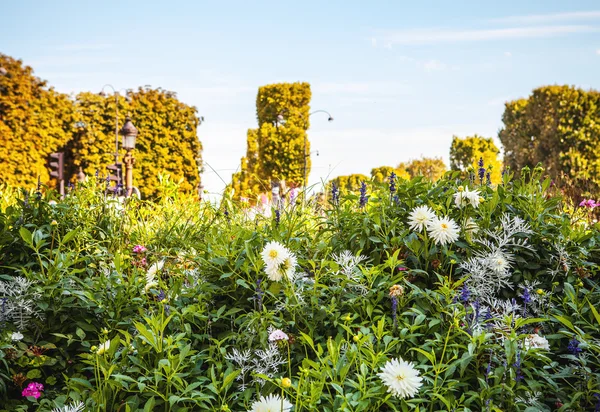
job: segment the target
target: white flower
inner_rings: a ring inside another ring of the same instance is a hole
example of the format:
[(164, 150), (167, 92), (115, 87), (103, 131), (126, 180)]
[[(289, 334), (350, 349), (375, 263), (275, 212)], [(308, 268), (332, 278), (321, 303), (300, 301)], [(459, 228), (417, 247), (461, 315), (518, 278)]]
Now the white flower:
[(420, 206), (413, 209), (409, 216), (409, 225), (412, 230), (421, 231), (435, 218), (435, 213), (427, 206)]
[(83, 412), (85, 408), (85, 405), (80, 401), (69, 405), (65, 405), (61, 408), (57, 407), (52, 410), (52, 412)]
[(285, 277), (289, 280), (291, 281), (294, 279), (295, 273), (295, 269), (297, 264), (297, 260), (296, 256), (292, 253), (290, 252), (280, 267), (280, 270)]
[(98, 355), (102, 355), (110, 348), (110, 344), (111, 344), (110, 340), (107, 340), (98, 347), (97, 352)]
[(538, 349), (551, 350), (547, 339), (541, 336), (536, 333), (532, 333), (526, 337), (524, 342), (526, 350), (533, 349)]
[(272, 342), (282, 341), (283, 340), (287, 341), (289, 340), (289, 336), (284, 332), (278, 329), (276, 329), (271, 332), (268, 339)]
[(473, 218), (469, 217), (466, 222), (465, 225), (464, 229), (468, 234), (472, 236), (478, 233), (479, 232), (479, 228), (477, 224)]
[(427, 226), (428, 232), (430, 236), (434, 239), (437, 244), (446, 245), (444, 244), (452, 243), (458, 240), (459, 229), (456, 223), (451, 219), (447, 217), (439, 218), (435, 217)]
[(272, 266), (278, 266), (282, 264), (287, 257), (288, 257), (289, 253), (285, 246), (276, 241), (270, 241), (264, 248), (261, 254), (263, 261), (267, 267)]
[(292, 408), (292, 404), (284, 398), (283, 399), (278, 395), (269, 395), (266, 397), (261, 396), (258, 401), (253, 402), (252, 407), (253, 408), (247, 412), (287, 412)]
[(492, 255), (488, 259), (488, 265), (494, 272), (499, 273), (505, 273), (509, 269), (510, 265), (508, 260), (502, 252), (498, 251)]
[(146, 283), (150, 283), (156, 280), (155, 279), (156, 273), (162, 270), (164, 266), (164, 260), (155, 263), (151, 265), (147, 272), (146, 277)]
[(464, 206), (471, 204), (474, 208), (478, 208), (480, 201), (480, 194), (478, 190), (470, 191), (468, 187), (463, 189), (461, 187), (458, 192), (455, 193), (454, 196), (455, 203), (458, 208), (462, 208)]
[(402, 358), (389, 360), (381, 369), (381, 371), (378, 375), (382, 381), (388, 388), (388, 392), (392, 393), (393, 395), (402, 399), (407, 398), (414, 397), (422, 385), (422, 379), (419, 375), (419, 373), (414, 367), (413, 363), (404, 361)]
[(22, 340), (24, 336), (19, 332), (13, 332), (11, 335), (11, 340), (17, 342)]
[(164, 260), (155, 263), (151, 265), (146, 274), (146, 279), (145, 292), (147, 292), (153, 287), (155, 287), (159, 284), (156, 280), (156, 273), (162, 270), (164, 265)]
[(262, 258), (265, 265), (265, 272), (271, 281), (280, 281), (285, 276), (289, 281), (293, 280), (297, 263), (297, 259), (295, 255), (286, 248), (286, 247), (275, 241), (270, 241), (265, 247), (261, 253)]

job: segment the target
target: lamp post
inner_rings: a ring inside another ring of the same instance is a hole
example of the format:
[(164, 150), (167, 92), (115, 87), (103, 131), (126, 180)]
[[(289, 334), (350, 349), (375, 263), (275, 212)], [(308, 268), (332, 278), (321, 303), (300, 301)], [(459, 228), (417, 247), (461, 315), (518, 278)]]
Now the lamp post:
[[(308, 144), (308, 138), (307, 127), (309, 118), (314, 114), (319, 113), (323, 113), (328, 115), (328, 121), (331, 122), (335, 119), (333, 117), (327, 110), (315, 110), (307, 115), (304, 125), (305, 132), (304, 137), (304, 160), (303, 177), (304, 175), (303, 184), (303, 192), (306, 193), (307, 179), (307, 172), (308, 174), (307, 162), (309, 155), (307, 152)], [(277, 115), (276, 122), (279, 123), (283, 123), (285, 120), (284, 114), (289, 113), (289, 109), (284, 109)]]
[[(119, 130), (119, 120), (118, 122), (119, 114), (119, 92), (110, 84), (105, 84), (102, 88), (99, 94), (102, 96), (105, 96), (104, 89), (108, 87), (112, 90), (115, 97), (115, 108), (116, 112), (115, 117), (115, 151), (114, 155), (115, 159), (115, 168), (120, 168), (118, 161), (118, 152)], [(121, 175), (120, 172), (117, 176), (119, 180), (114, 183), (118, 186), (121, 182)], [(128, 99), (127, 93), (127, 89), (119, 89), (121, 90), (125, 90), (126, 99)]]
[(133, 166), (135, 162), (135, 159), (132, 154), (133, 149), (135, 149), (136, 138), (138, 134), (138, 131), (133, 124), (129, 116), (127, 116), (124, 125), (119, 133), (122, 135), (122, 145), (126, 152), (123, 161), (125, 164), (126, 170), (125, 183), (126, 191), (125, 196), (127, 197), (131, 196), (133, 189)]
[[(308, 134), (305, 130), (304, 141), (304, 177), (303, 186), (304, 198), (306, 198), (307, 175), (307, 160), (309, 155), (307, 152), (307, 146), (308, 140), (307, 138)], [(317, 110), (310, 113), (309, 114), (305, 122), (308, 123), (308, 118), (312, 115), (318, 113), (324, 113), (328, 115), (328, 122), (332, 122), (334, 119), (332, 115), (328, 112), (324, 110)]]

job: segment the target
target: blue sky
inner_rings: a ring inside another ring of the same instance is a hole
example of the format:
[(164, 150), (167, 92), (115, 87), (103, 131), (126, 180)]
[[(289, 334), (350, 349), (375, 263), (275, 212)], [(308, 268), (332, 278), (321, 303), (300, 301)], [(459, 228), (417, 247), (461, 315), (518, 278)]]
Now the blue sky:
[(219, 193), (238, 166), (245, 151), (246, 129), (256, 126), (255, 99), (258, 86), (279, 81), (310, 81), (313, 90), (312, 108), (330, 111), (336, 120), (330, 124), (325, 116), (314, 115), (309, 133), (313, 149), (320, 152), (313, 160), (312, 184), (344, 173), (369, 173), (371, 168), (426, 156), (441, 156), (447, 161), (452, 136), (474, 134), (495, 137), (502, 124), (503, 101), (527, 96), (533, 88), (548, 84), (570, 84), (585, 88), (600, 88), (600, 4), (596, 1), (432, 1), (428, 2), (382, 1), (252, 1), (21, 1), (2, 4), (3, 24), (0, 28), (0, 52), (22, 59), (61, 92), (98, 91), (108, 82), (118, 89), (149, 85), (175, 91), (182, 101), (195, 106), (206, 121), (199, 130), (207, 165), (203, 180), (209, 192)]

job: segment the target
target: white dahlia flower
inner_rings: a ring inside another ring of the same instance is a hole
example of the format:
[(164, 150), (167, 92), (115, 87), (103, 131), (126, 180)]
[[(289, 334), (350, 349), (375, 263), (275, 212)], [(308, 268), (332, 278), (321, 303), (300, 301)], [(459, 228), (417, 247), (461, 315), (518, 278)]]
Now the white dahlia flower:
[(448, 217), (444, 217), (442, 218), (436, 218), (431, 221), (427, 226), (428, 232), (431, 238), (438, 244), (445, 245), (457, 241), (459, 237), (459, 228), (455, 221)]
[(414, 367), (413, 363), (404, 361), (402, 358), (389, 360), (381, 369), (381, 371), (378, 376), (387, 387), (389, 392), (401, 399), (414, 397), (417, 393), (422, 385), (422, 379), (419, 375), (419, 373)]
[(435, 213), (427, 206), (420, 206), (413, 209), (409, 216), (409, 220), (408, 222), (411, 229), (417, 231), (422, 231), (435, 217)]
[(270, 241), (264, 248), (261, 254), (263, 261), (267, 267), (272, 266), (277, 267), (282, 264), (289, 254), (288, 250), (283, 245), (276, 241)]
[(247, 412), (287, 412), (292, 408), (292, 404), (284, 398), (283, 399), (278, 395), (269, 395), (266, 397), (261, 396), (259, 400), (254, 402), (253, 403), (250, 410)]

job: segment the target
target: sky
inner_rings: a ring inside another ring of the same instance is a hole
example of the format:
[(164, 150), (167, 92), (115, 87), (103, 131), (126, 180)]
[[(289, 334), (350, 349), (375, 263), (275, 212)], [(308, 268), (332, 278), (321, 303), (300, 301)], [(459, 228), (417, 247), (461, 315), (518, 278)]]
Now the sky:
[(328, 178), (353, 173), (369, 174), (373, 167), (393, 165), (423, 156), (440, 156), (449, 164), (449, 150), (453, 134), (461, 137), (477, 134), (497, 139), (505, 101), (528, 96), (535, 87), (552, 84), (567, 84), (589, 89), (600, 89), (600, 4), (597, 0), (461, 1), (251, 1), (86, 1), (0, 0), (3, 23), (0, 27), (0, 52), (20, 59), (34, 68), (36, 74), (62, 92), (99, 91), (107, 83), (121, 90), (148, 85), (174, 91), (183, 102), (195, 106), (206, 121), (197, 130), (203, 146), (204, 173), (202, 179), (206, 191), (218, 197), (246, 152), (246, 129), (256, 127), (255, 99), (258, 87), (275, 82), (309, 81), (312, 91), (311, 110), (327, 110), (336, 119), (330, 123), (322, 112), (312, 116), (309, 132), (313, 153), (309, 183), (318, 185)]

